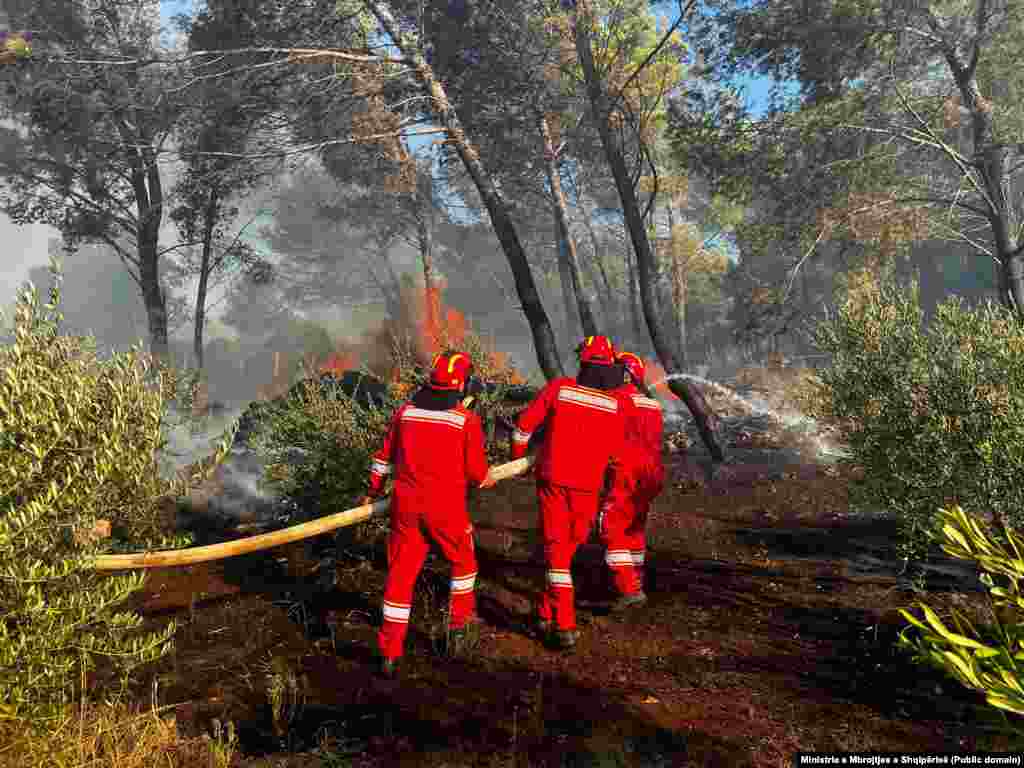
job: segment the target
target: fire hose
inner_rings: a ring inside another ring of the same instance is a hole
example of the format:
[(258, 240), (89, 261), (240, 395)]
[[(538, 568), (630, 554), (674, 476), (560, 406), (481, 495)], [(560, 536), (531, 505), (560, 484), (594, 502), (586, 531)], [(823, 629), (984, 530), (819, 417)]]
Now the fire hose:
[[(95, 570), (107, 571), (190, 565), (246, 554), (298, 541), (361, 522), (390, 509), (390, 498), (385, 498), (375, 502), (346, 510), (308, 522), (291, 526), (280, 530), (227, 542), (190, 548), (115, 555), (101, 555), (96, 558)], [(534, 457), (528, 456), (517, 460), (491, 467), (491, 476), (497, 481), (508, 479), (525, 473), (533, 463)]]

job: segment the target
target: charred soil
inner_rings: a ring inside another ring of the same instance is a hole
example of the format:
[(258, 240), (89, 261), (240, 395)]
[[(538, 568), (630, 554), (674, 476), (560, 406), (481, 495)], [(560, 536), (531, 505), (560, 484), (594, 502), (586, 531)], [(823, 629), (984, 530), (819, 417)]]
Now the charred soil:
[[(214, 719), (236, 723), (241, 737), (235, 764), (246, 768), (298, 766), (784, 766), (800, 750), (956, 751), (1010, 746), (992, 727), (979, 698), (938, 673), (914, 664), (894, 647), (902, 622), (895, 611), (918, 598), (900, 569), (892, 521), (848, 515), (845, 476), (828, 466), (754, 461), (751, 456), (713, 472), (695, 456), (670, 458), (670, 485), (651, 511), (646, 606), (610, 616), (598, 608), (609, 592), (600, 548), (593, 541), (578, 554), (574, 567), (582, 639), (572, 654), (547, 650), (528, 635), (529, 601), (542, 582), (543, 568), (536, 556), (535, 495), (530, 478), (511, 480), (473, 500), (479, 558), (480, 641), (458, 659), (441, 658), (447, 571), (438, 560), (429, 561), (420, 579), (404, 664), (397, 681), (378, 678), (374, 661), (385, 565), (381, 539), (347, 543), (333, 589), (321, 589), (301, 546), (201, 566), (153, 572), (137, 605), (154, 623), (175, 616), (181, 623), (174, 654), (157, 670), (161, 703), (176, 703), (178, 723), (186, 734), (209, 732)], [(925, 573), (929, 603), (940, 606), (976, 604), (976, 577), (962, 566), (946, 562)]]

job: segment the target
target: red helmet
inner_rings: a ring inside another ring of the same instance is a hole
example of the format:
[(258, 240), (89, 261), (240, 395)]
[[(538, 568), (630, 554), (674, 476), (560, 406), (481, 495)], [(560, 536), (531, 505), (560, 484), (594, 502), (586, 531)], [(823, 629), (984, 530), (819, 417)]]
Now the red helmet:
[(580, 363), (588, 363), (602, 365), (612, 365), (615, 361), (615, 353), (611, 340), (605, 336), (587, 336), (582, 343), (576, 348)]
[(431, 373), (429, 383), (430, 387), (437, 390), (451, 390), (458, 391), (463, 388), (472, 370), (472, 363), (468, 354), (456, 352), (436, 355), (431, 363)]
[(644, 361), (638, 356), (629, 352), (622, 352), (617, 355), (616, 362), (623, 364), (626, 370), (635, 383), (640, 384), (644, 384), (646, 368)]

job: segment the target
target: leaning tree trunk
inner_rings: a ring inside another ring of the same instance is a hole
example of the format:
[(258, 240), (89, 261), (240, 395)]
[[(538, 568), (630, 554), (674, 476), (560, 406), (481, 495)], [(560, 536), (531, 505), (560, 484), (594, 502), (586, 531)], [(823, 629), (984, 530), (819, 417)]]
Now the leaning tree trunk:
[[(131, 179), (138, 218), (136, 238), (137, 242), (139, 281), (144, 307), (147, 315), (151, 354), (158, 362), (169, 363), (168, 322), (165, 296), (160, 284), (159, 269), (159, 233), (161, 225), (163, 200), (160, 174), (153, 151), (144, 149), (134, 155)], [(145, 147), (149, 144), (143, 135), (131, 135), (125, 127), (122, 138)]]
[(626, 244), (626, 279), (628, 287), (627, 298), (629, 305), (629, 314), (634, 344), (641, 344), (644, 338), (643, 327), (641, 316), (640, 300), (638, 296), (636, 260), (631, 245)]
[[(584, 336), (598, 335), (598, 331), (590, 301), (584, 292), (576, 245), (570, 230), (566, 204), (558, 162), (559, 148), (555, 147), (547, 117), (542, 112), (538, 117), (539, 126), (543, 142), (546, 172), (551, 189), (554, 215), (558, 234), (560, 263), (568, 274), (571, 288)], [(573, 317), (568, 300), (566, 306), (566, 318)], [(576, 328), (569, 323), (571, 335)]]
[(684, 367), (689, 365), (688, 340), (686, 317), (688, 294), (688, 287), (689, 265), (680, 251), (676, 246), (674, 235), (675, 225), (674, 212), (671, 203), (666, 206), (669, 230), (668, 248), (671, 266), (672, 290), (672, 299), (676, 309), (678, 330), (680, 342), (680, 362)]
[(488, 211), (494, 230), (509, 263), (524, 312), (530, 325), (539, 364), (545, 376), (550, 380), (564, 374), (550, 322), (542, 303), (525, 254), (506, 206), (474, 147), (467, 137), (443, 87), (424, 58), (419, 49), (399, 27), (386, 3), (379, 0), (365, 0), (366, 5), (401, 52), (409, 61), (430, 98), (435, 112), (471, 177)]
[[(654, 289), (657, 269), (639, 206), (622, 151), (609, 121), (611, 111), (603, 84), (598, 80), (588, 29), (591, 20), (589, 12), (578, 7), (573, 13), (573, 28), (577, 53), (582, 69), (592, 110), (621, 201), (637, 260), (640, 293), (645, 317), (655, 351), (669, 376), (681, 372), (681, 366), (670, 343), (663, 312)], [(672, 392), (682, 399), (693, 416), (702, 439), (715, 461), (724, 461), (724, 454), (715, 434), (717, 420), (700, 391), (690, 380), (670, 377), (666, 382)]]

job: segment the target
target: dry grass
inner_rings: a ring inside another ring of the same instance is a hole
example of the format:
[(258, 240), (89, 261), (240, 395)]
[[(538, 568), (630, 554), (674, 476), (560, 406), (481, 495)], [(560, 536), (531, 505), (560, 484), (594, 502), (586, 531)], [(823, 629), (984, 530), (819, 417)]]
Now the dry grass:
[(230, 768), (235, 761), (236, 740), (233, 726), (215, 724), (214, 733), (191, 738), (181, 737), (171, 707), (153, 708), (142, 712), (134, 711), (124, 704), (102, 703), (78, 708), (57, 728), (50, 732), (31, 732), (12, 725), (0, 730), (0, 741), (7, 743), (0, 751), (0, 767), (5, 768), (157, 768)]

